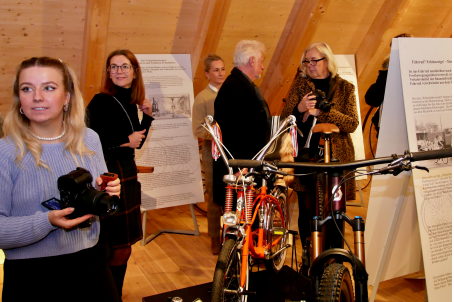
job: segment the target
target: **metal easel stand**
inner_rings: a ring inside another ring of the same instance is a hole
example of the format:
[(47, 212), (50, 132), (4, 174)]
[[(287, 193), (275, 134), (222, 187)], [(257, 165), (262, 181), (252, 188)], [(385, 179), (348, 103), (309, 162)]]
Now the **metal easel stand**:
[(361, 201), (361, 203), (350, 202), (346, 202), (346, 205), (349, 206), (365, 207), (365, 204), (362, 192), (360, 182), (359, 184), (359, 180), (356, 180), (358, 189), (359, 189), (359, 193)]
[(170, 233), (177, 234), (190, 235), (199, 236), (200, 234), (198, 227), (196, 218), (193, 206), (193, 204), (189, 204), (190, 209), (194, 225), (194, 231), (183, 230), (179, 230), (163, 229), (156, 232), (145, 238), (146, 230), (146, 222), (147, 210), (143, 211), (143, 216), (142, 227), (144, 236), (142, 240), (141, 241), (141, 246), (144, 246), (158, 236), (163, 233)]

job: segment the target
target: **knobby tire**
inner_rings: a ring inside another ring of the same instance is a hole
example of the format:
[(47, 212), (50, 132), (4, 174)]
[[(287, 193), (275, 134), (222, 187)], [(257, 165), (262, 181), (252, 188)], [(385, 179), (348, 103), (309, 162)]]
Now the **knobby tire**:
[(349, 270), (343, 264), (335, 263), (328, 266), (323, 273), (320, 285), (318, 294), (317, 301), (330, 302), (355, 302), (351, 276)]

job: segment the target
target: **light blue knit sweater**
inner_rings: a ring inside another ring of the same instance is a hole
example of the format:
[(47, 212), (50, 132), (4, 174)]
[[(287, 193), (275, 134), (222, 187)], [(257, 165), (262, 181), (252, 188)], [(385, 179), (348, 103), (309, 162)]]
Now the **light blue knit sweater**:
[[(97, 243), (99, 234), (99, 218), (95, 215), (91, 227), (81, 229), (77, 228), (66, 230), (52, 226), (48, 219), (48, 209), (41, 205), (42, 202), (53, 197), (60, 198), (57, 183), (57, 178), (76, 169), (77, 165), (68, 152), (63, 153), (64, 143), (42, 144), (43, 150), (41, 157), (49, 167), (50, 171), (41, 167), (37, 169), (33, 156), (29, 152), (24, 156), (20, 167), (15, 164), (15, 146), (4, 139), (0, 139), (0, 249), (4, 250), (6, 259), (24, 259), (45, 257), (73, 253), (93, 246)], [(83, 167), (90, 171), (94, 179), (101, 174), (107, 171), (99, 138), (93, 130), (87, 128), (84, 141), (88, 149), (97, 153), (90, 158), (84, 157), (84, 164), (78, 155), (79, 166)]]

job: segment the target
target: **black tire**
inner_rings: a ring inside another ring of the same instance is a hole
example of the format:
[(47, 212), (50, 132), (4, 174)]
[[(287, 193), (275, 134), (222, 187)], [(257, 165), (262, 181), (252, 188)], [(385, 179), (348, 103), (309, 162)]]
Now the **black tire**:
[(320, 283), (318, 294), (317, 301), (332, 302), (354, 302), (354, 292), (352, 284), (351, 276), (349, 271), (343, 264), (335, 263), (328, 266), (325, 270), (322, 276)]
[[(239, 289), (241, 280), (241, 250), (237, 250), (236, 240), (232, 239), (228, 239), (223, 245), (216, 265), (213, 281), (212, 290), (212, 302), (247, 302), (247, 295), (243, 296), (235, 293), (225, 293), (224, 289), (236, 291)], [(245, 291), (248, 287), (249, 277), (249, 269), (248, 267), (246, 278)]]
[[(270, 211), (269, 220), (267, 223), (269, 232), (275, 227), (280, 228), (284, 227), (281, 221), (284, 221), (287, 231), (289, 226), (288, 213), (287, 197), (285, 193), (281, 192), (276, 197), (280, 205), (282, 212), (283, 216), (282, 218), (278, 210), (275, 206), (271, 206)], [(287, 253), (287, 249), (285, 249), (273, 259), (265, 260), (265, 266), (267, 270), (275, 273), (279, 273), (282, 269), (284, 265)], [(287, 242), (288, 234), (286, 234), (283, 236), (275, 235), (271, 234), (271, 238), (272, 242), (280, 239), (279, 243), (272, 247), (270, 251), (272, 254), (276, 252), (285, 246)]]

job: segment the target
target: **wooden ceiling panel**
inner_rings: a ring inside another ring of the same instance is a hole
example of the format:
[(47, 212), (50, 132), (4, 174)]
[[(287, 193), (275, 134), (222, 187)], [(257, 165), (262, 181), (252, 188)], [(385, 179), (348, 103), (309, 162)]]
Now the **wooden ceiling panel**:
[(323, 21), (314, 37), (313, 42), (326, 42), (332, 49), (335, 54), (355, 54), (372, 22), (379, 10), (381, 5), (384, 0), (369, 0), (359, 1), (344, 0), (340, 1), (331, 1), (325, 13)]
[[(254, 0), (250, 1), (238, 0), (232, 0), (230, 7), (229, 13), (225, 22), (224, 29), (221, 35), (216, 53), (224, 59), (228, 75), (233, 67), (233, 53), (238, 42), (244, 39), (252, 39), (257, 40), (265, 44), (266, 49), (265, 58), (265, 71), (268, 67), (272, 57), (293, 6), (295, 0), (282, 0), (278, 1), (270, 0)], [(262, 72), (262, 79), (254, 82), (259, 86), (266, 72)]]
[(49, 56), (59, 58), (69, 63), (74, 69), (77, 75), (80, 76), (86, 2), (77, 0), (55, 1), (30, 0), (26, 2), (9, 0), (1, 0), (0, 5), (0, 82), (0, 111), (4, 117), (11, 106), (12, 87), (17, 66), (25, 59), (35, 56)]
[(109, 28), (107, 42), (106, 55), (116, 48), (129, 48), (135, 53), (189, 53), (191, 48), (202, 5), (202, 1), (190, 0), (176, 0), (158, 1), (138, 0), (134, 1), (120, 0), (112, 0), (110, 15)]

